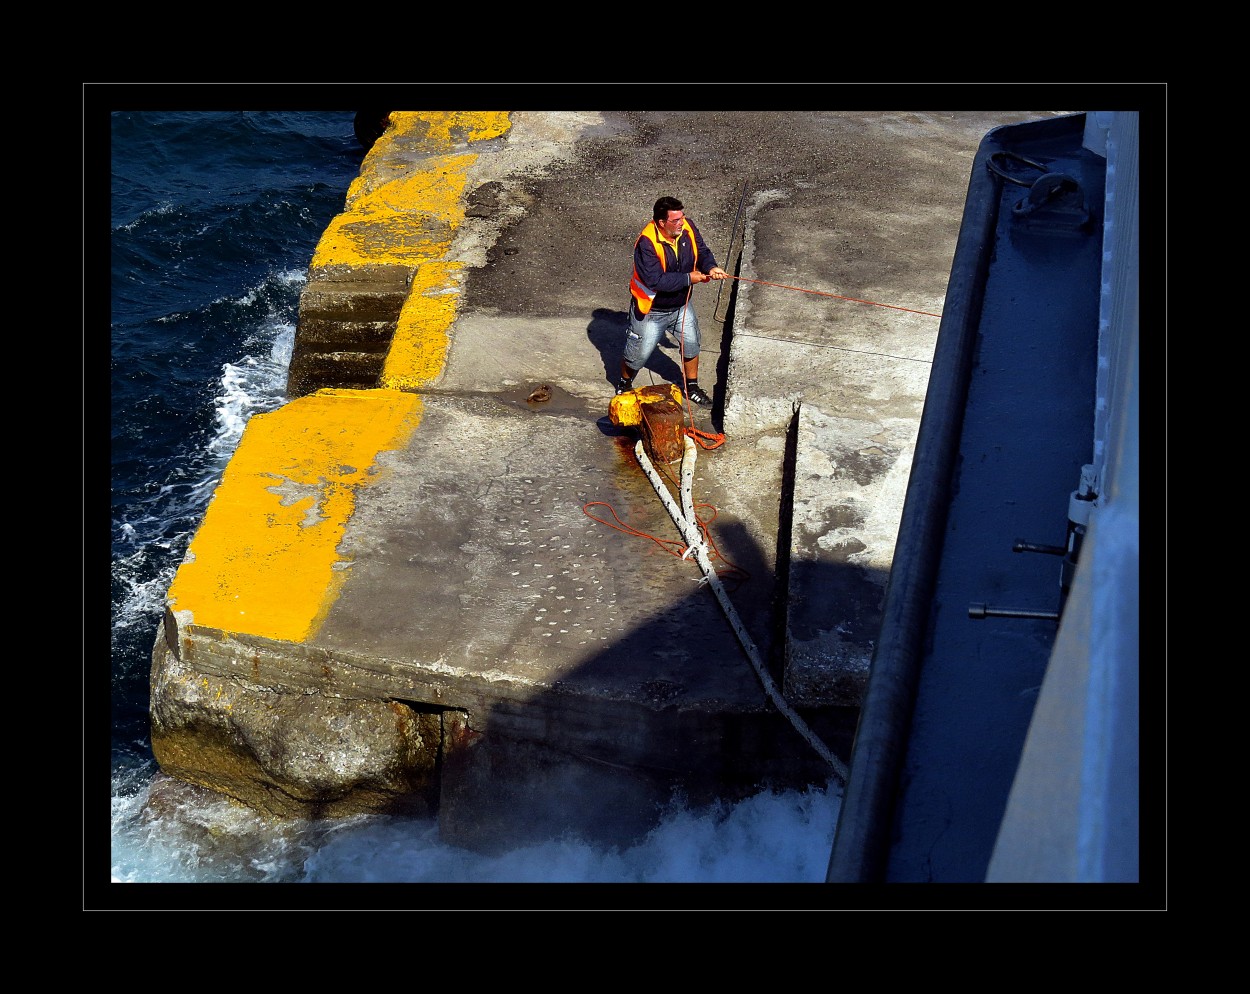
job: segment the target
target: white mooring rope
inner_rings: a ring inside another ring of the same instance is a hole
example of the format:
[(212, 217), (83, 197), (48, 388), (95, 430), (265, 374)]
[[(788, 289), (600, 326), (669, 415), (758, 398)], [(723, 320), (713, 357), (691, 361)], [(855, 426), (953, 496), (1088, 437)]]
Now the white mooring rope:
[(845, 786), (849, 775), (848, 767), (831, 752), (784, 699), (762, 663), (757, 649), (741, 621), (711, 563), (707, 546), (694, 511), (692, 496), (692, 485), (697, 446), (687, 434), (684, 438), (684, 449), (681, 472), (681, 493), (683, 510), (679, 509), (671, 494), (647, 456), (641, 439), (636, 443), (635, 452), (637, 458), (678, 528), (688, 548), (683, 558), (693, 554), (745, 651), (770, 700), (829, 765)]

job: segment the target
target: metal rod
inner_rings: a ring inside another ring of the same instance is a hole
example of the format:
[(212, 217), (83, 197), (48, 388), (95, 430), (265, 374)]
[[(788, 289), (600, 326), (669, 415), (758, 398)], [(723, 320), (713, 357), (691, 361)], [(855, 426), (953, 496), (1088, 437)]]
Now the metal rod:
[(1034, 552), (1061, 556), (1067, 554), (1067, 549), (1061, 546), (1045, 545), (1036, 543), (1028, 542), (1024, 540), (1016, 540), (1012, 547), (1012, 552)]
[(994, 608), (982, 603), (974, 603), (969, 605), (968, 612), (969, 617), (975, 619), (983, 619), (987, 617), (1029, 618), (1033, 619), (1058, 621), (1060, 617), (1059, 612), (1027, 609), (1001, 608)]
[[(730, 264), (734, 242), (737, 232), (738, 225), (748, 190), (748, 182), (744, 180), (738, 210), (733, 225), (729, 242), (726, 251), (726, 264)], [(725, 281), (722, 281), (717, 293), (713, 319), (719, 322), (723, 322), (727, 314), (720, 314), (720, 306), (722, 293), (725, 287)]]

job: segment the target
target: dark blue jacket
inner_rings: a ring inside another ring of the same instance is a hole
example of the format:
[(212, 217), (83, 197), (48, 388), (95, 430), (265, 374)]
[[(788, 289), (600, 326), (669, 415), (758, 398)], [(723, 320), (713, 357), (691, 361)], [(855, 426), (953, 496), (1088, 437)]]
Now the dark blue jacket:
[(630, 285), (632, 304), (636, 316), (645, 316), (650, 310), (663, 311), (676, 310), (686, 302), (691, 284), (689, 274), (696, 269), (705, 273), (719, 265), (693, 222), (687, 217), (678, 236), (676, 252), (671, 243), (661, 237), (654, 221), (648, 223), (639, 235), (634, 248), (634, 267)]

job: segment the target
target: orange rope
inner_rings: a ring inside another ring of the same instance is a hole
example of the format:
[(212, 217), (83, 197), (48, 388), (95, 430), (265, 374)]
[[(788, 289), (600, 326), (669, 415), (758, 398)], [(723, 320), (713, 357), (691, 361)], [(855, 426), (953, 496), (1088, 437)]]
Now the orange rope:
[[(685, 558), (690, 549), (679, 541), (662, 539), (621, 522), (612, 506), (605, 502), (595, 501), (583, 505), (583, 512), (592, 519), (627, 534), (649, 539), (669, 554), (680, 559)], [(716, 575), (724, 582), (727, 578), (738, 585), (749, 578), (749, 573), (727, 560), (718, 550), (708, 528), (718, 515), (716, 508), (711, 504), (699, 503), (694, 505), (698, 527), (709, 552), (709, 561), (719, 561), (725, 564), (725, 569), (716, 571)], [(714, 449), (724, 444), (726, 440), (724, 433), (705, 432), (695, 427), (685, 370), (684, 341), (684, 329), (685, 311), (679, 331), (678, 348), (688, 424), (682, 431), (704, 449)], [(776, 283), (733, 276), (727, 278), (825, 296), (848, 301), (940, 318), (941, 314), (928, 312)], [(590, 507), (605, 507), (612, 516), (612, 522), (591, 513)], [(659, 470), (673, 486), (680, 488), (679, 484), (662, 464)], [(698, 513), (698, 509), (710, 509), (713, 513), (705, 521)], [(693, 287), (693, 283), (687, 293), (686, 303), (688, 307)]]
[[(587, 502), (583, 508), (584, 513), (592, 519), (613, 528), (626, 534), (649, 539), (671, 554), (681, 559), (686, 551), (686, 547), (676, 540), (669, 540), (661, 539), (649, 533), (641, 531), (630, 526), (621, 521), (609, 503), (600, 501)], [(606, 507), (616, 524), (589, 512), (589, 507)]]
[[(683, 393), (685, 398), (686, 414), (689, 424), (683, 432), (703, 448), (709, 450), (717, 448), (725, 443), (725, 435), (721, 433), (713, 433), (705, 432), (695, 427), (693, 411), (689, 397), (689, 392), (685, 371), (684, 340), (684, 326), (686, 309), (683, 308), (681, 325), (678, 337), (678, 350), (683, 381)], [(693, 288), (692, 283), (687, 291), (686, 306), (688, 307)]]
[(933, 317), (942, 318), (941, 314), (928, 312), (865, 300), (829, 293), (759, 280), (727, 275), (728, 278), (746, 282), (750, 282), (824, 296), (874, 306), (884, 307)]
[(705, 432), (692, 426), (684, 428), (684, 434), (690, 437), (703, 448), (709, 450), (717, 448), (725, 443), (727, 437), (722, 433), (713, 433)]
[[(669, 554), (679, 559), (685, 559), (689, 548), (677, 540), (661, 539), (649, 533), (637, 529), (621, 521), (609, 503), (598, 501), (584, 504), (583, 511), (589, 518), (629, 535), (649, 539)], [(698, 502), (694, 506), (700, 532), (709, 551), (708, 556), (710, 562), (720, 561), (726, 567), (715, 572), (723, 583), (727, 581), (735, 583), (735, 588), (749, 578), (749, 573), (731, 562), (718, 550), (708, 528), (718, 515), (714, 505)], [(609, 521), (590, 512), (590, 507), (606, 507), (614, 521)], [(706, 520), (697, 513), (701, 509), (709, 509), (713, 512)]]

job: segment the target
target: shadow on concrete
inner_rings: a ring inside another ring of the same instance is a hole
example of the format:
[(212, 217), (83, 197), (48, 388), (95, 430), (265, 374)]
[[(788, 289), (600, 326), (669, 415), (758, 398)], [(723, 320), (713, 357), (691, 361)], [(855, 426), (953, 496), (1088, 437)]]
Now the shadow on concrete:
[[(440, 831), (445, 842), (492, 855), (565, 836), (617, 848), (638, 844), (676, 806), (733, 803), (765, 791), (801, 790), (838, 784), (831, 769), (800, 731), (770, 702), (751, 659), (710, 588), (702, 584), (569, 672), (554, 688), (525, 700), (497, 701), (473, 720), (473, 734), (461, 749), (446, 753), (441, 770)], [(765, 669), (779, 689), (783, 683), (786, 614), (785, 591), (763, 550), (736, 521), (711, 531), (724, 562), (742, 570), (742, 582), (725, 586)], [(859, 708), (830, 706), (794, 709), (819, 740), (845, 762), (850, 758)], [(699, 567), (670, 556), (641, 537), (621, 535), (622, 542), (637, 543), (638, 581), (672, 570), (690, 573), (696, 584)], [(829, 587), (846, 585), (834, 574), (861, 571), (852, 567), (816, 567)]]
[(625, 311), (597, 307), (592, 313), (591, 319), (586, 328), (587, 339), (600, 354), (603, 364), (605, 379), (609, 384), (614, 385), (619, 377), (619, 370), (626, 329), (628, 325), (628, 317)]
[[(614, 386), (620, 375), (621, 356), (628, 326), (628, 315), (626, 311), (599, 308), (594, 311), (586, 329), (588, 341), (599, 351), (603, 362), (606, 380)], [(683, 380), (682, 370), (676, 358), (678, 343), (670, 336), (664, 336), (637, 377), (638, 386), (649, 385), (651, 380), (648, 374), (653, 374), (656, 384), (663, 382), (681, 384)]]

